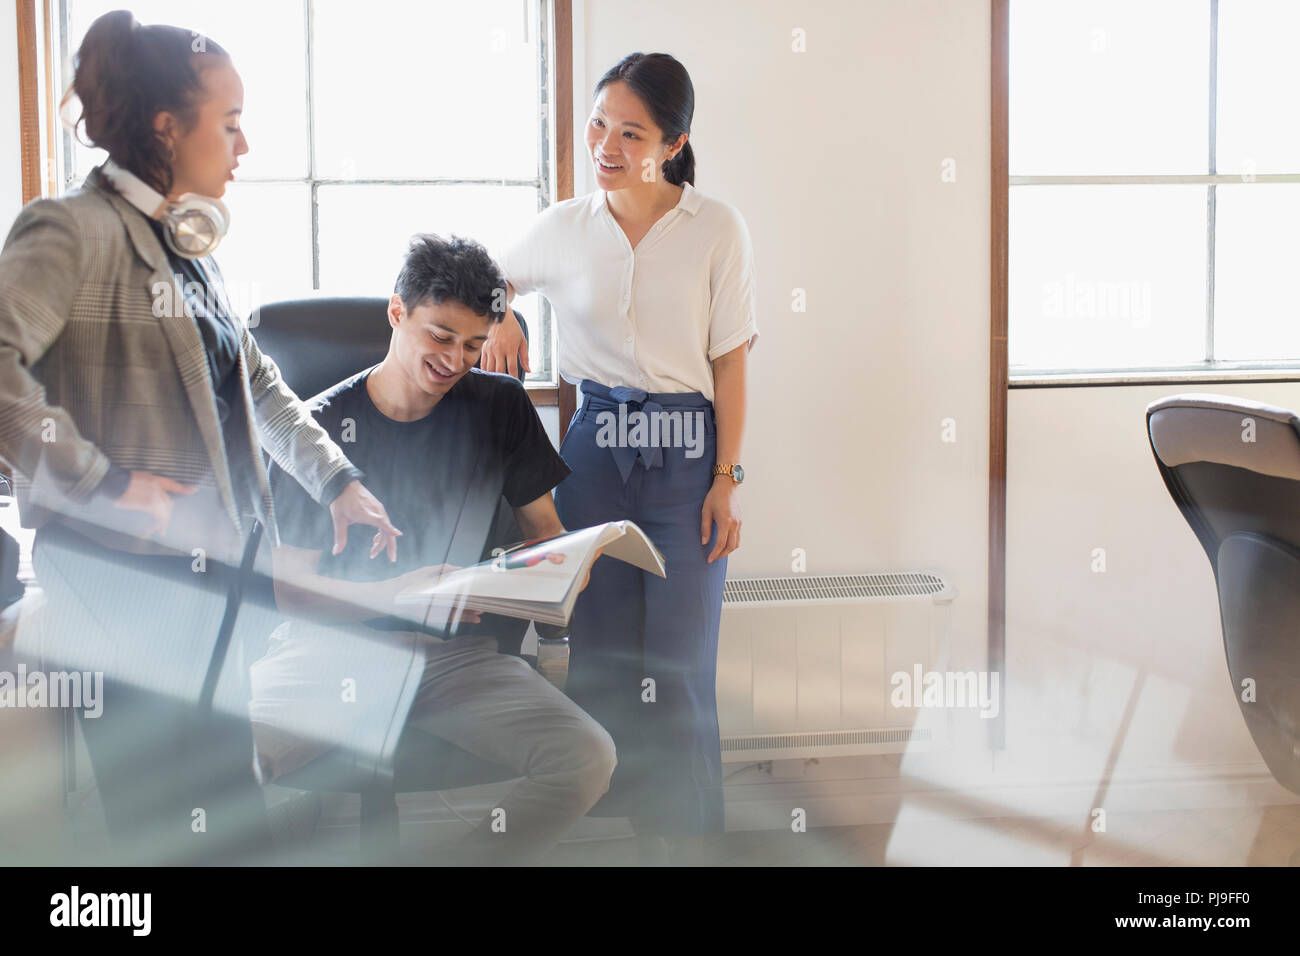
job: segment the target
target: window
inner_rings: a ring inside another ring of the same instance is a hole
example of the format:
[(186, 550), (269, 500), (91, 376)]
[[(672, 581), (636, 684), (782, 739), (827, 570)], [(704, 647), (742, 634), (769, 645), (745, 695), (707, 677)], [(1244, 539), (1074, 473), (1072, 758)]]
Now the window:
[(1291, 0), (1011, 0), (1008, 78), (1008, 307), (1010, 375), (1013, 381), (1064, 373), (1124, 378), (1300, 366), (1300, 306), (1288, 286), (1300, 253), (1300, 122), (1296, 118), (1300, 67), (1293, 48), (1300, 31), (1300, 5)]
[[(497, 257), (557, 195), (554, 157), (552, 0), (427, 0), (417, 4), (378, 0), (359, 5), (352, 0), (222, 0), (131, 0), (130, 8), (141, 23), (168, 22), (207, 34), (229, 51), (245, 85), (243, 125), (250, 148), (225, 196), (235, 226), (218, 253), (235, 306), (245, 313), (260, 302), (297, 297), (315, 290), (340, 295), (390, 295), (409, 236), (417, 232), (455, 233), (475, 238)], [(530, 383), (555, 382), (550, 307), (535, 294), (514, 301), (531, 328)], [(121, 0), (62, 0), (60, 92), (71, 81), (71, 58), (91, 22), (104, 12), (124, 6)], [(73, 186), (105, 156), (63, 136), (62, 185)]]

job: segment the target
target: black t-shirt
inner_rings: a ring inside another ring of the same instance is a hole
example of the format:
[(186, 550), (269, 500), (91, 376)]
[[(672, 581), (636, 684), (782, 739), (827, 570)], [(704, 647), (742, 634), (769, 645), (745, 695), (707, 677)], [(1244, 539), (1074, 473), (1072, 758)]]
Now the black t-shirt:
[[(503, 495), (513, 508), (528, 504), (557, 486), (570, 471), (553, 447), (521, 382), (509, 376), (472, 369), (444, 395), (428, 416), (408, 423), (391, 420), (377, 409), (365, 388), (369, 369), (324, 392), (309, 404), (316, 419), (365, 476), (365, 486), (382, 502), (393, 524), (404, 533), (397, 541), (397, 563), (390, 562), (384, 553), (369, 559), (373, 527), (352, 524), (344, 551), (332, 556), (333, 526), (328, 509), (315, 502), (292, 477), (276, 466), (272, 470), (272, 487), (281, 538), (284, 544), (323, 552), (317, 574), (354, 581), (381, 580), (423, 567), (449, 563), (462, 568), (488, 558), (491, 547), (513, 543), (488, 540)], [(396, 618), (371, 620), (371, 626), (386, 629), (421, 629), (444, 637), (443, 622), (429, 618), (423, 629)], [(456, 637), (479, 632), (472, 624), (457, 629)]]
[(216, 393), (218, 414), (223, 424), (227, 421), (231, 408), (237, 406), (238, 377), (234, 375), (240, 350), (241, 333), (230, 315), (221, 307), (219, 298), (211, 291), (212, 283), (198, 261), (183, 257), (172, 251), (166, 244), (164, 223), (149, 218), (149, 223), (166, 253), (171, 270), (180, 277), (181, 290), (192, 312), (206, 352), (207, 362)]
[(242, 333), (234, 319), (224, 308), (213, 283), (199, 261), (186, 258), (172, 251), (166, 244), (164, 224), (149, 217), (148, 222), (166, 253), (171, 270), (179, 279), (182, 295), (192, 314), (203, 343), (214, 392), (215, 403), (222, 430), (237, 506), (248, 515), (255, 515), (257, 511), (255, 503), (260, 496), (250, 455), (240, 392), (242, 387), (241, 379), (237, 372)]

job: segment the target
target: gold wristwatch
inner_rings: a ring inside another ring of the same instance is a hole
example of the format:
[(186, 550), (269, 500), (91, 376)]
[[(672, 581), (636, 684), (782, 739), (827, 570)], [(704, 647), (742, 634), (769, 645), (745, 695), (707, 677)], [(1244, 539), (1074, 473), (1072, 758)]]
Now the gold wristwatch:
[(724, 475), (730, 476), (737, 485), (744, 481), (744, 470), (741, 465), (737, 464), (719, 465), (714, 466), (711, 473), (713, 477)]

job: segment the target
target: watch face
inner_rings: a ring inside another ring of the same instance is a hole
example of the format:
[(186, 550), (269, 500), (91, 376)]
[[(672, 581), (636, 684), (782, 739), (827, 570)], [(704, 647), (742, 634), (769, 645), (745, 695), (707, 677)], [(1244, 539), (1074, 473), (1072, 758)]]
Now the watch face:
[(732, 473), (735, 481), (740, 484), (744, 479), (744, 469), (738, 464), (733, 466)]

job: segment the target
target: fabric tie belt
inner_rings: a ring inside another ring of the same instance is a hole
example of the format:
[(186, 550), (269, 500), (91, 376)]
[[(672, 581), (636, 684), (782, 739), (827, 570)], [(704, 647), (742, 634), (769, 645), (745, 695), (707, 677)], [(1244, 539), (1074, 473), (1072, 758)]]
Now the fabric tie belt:
[(711, 410), (712, 403), (699, 392), (669, 393), (649, 393), (643, 390), (625, 386), (608, 387), (586, 379), (580, 387), (584, 394), (583, 411), (584, 419), (588, 408), (617, 411), (618, 419), (614, 424), (617, 429), (616, 439), (609, 447), (623, 482), (626, 483), (638, 459), (646, 470), (663, 467), (663, 448), (658, 444), (633, 445), (623, 440), (629, 433), (628, 419), (633, 412), (642, 412), (650, 424), (646, 434), (658, 426), (665, 408)]

